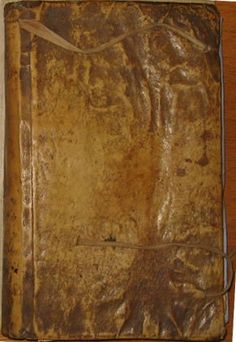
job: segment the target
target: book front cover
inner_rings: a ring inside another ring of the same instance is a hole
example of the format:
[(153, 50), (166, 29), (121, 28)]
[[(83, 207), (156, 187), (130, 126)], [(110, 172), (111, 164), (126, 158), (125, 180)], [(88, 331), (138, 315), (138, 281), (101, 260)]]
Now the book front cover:
[[(5, 261), (5, 292), (10, 299), (5, 304), (5, 332), (10, 336), (43, 339), (84, 339), (139, 338), (204, 340), (222, 337), (224, 333), (224, 304), (222, 296), (207, 296), (221, 291), (223, 286), (223, 262), (221, 257), (199, 246), (210, 246), (222, 251), (221, 120), (220, 71), (219, 50), (219, 16), (214, 6), (152, 3), (100, 2), (23, 2), (7, 5), (5, 12), (7, 77), (6, 82), (7, 115), (6, 140), (5, 251), (15, 251)], [(163, 248), (148, 250), (147, 246), (166, 244)]]

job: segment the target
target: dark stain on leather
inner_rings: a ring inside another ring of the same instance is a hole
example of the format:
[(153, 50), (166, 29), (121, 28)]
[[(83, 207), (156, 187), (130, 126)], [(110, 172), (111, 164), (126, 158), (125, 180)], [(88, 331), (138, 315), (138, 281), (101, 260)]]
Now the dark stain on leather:
[[(104, 34), (106, 34), (104, 27), (107, 23), (106, 23), (104, 14), (102, 12), (98, 1), (92, 1), (87, 3), (87, 5), (82, 8), (80, 17), (78, 20), (78, 24), (82, 26), (83, 27), (85, 31), (89, 31), (90, 33), (96, 26), (96, 30), (98, 29), (97, 33), (95, 32), (96, 33), (93, 32), (94, 35), (98, 34), (98, 37), (101, 33), (101, 30), (104, 29)], [(76, 23), (76, 19), (75, 18), (74, 24)]]
[(25, 66), (29, 65), (30, 61), (30, 56), (28, 54), (24, 55), (22, 53), (21, 58), (21, 65), (24, 66)]
[(7, 336), (8, 336), (10, 331), (11, 331), (11, 316), (13, 304), (13, 294), (11, 289), (10, 288), (9, 284), (11, 284), (12, 276), (10, 271), (11, 267), (11, 264), (7, 256), (9, 252), (10, 247), (9, 249), (10, 243), (5, 239), (5, 244), (3, 252), (3, 272), (4, 276), (3, 280), (2, 301), (2, 333)]
[(206, 152), (205, 151), (200, 159), (196, 161), (196, 165), (197, 164), (203, 167), (207, 166), (209, 164), (209, 160)]
[[(68, 86), (69, 76), (72, 71), (76, 54), (67, 51), (43, 39), (39, 38), (36, 46), (38, 58), (37, 59), (37, 65), (39, 69), (43, 73), (47, 73), (46, 66), (48, 61), (55, 57), (59, 61), (64, 60), (64, 71), (65, 72), (61, 71), (60, 76), (64, 83), (65, 87)], [(42, 11), (41, 17), (40, 21), (50, 29), (55, 32), (66, 40), (74, 44), (72, 32), (71, 9), (69, 5), (61, 2), (56, 4), (55, 6), (51, 4)], [(43, 90), (44, 86), (41, 81), (41, 78), (39, 77), (37, 84), (40, 94)]]
[(158, 3), (158, 11), (156, 6), (157, 4), (151, 3), (150, 2), (148, 7), (145, 3), (140, 2), (139, 5), (140, 9), (142, 12), (144, 16), (150, 17), (153, 21), (153, 22), (157, 22), (165, 16), (168, 15), (170, 9), (172, 5), (171, 3)]
[(23, 224), (26, 228), (27, 227), (29, 226), (30, 218), (30, 209), (28, 208), (24, 208), (23, 215)]
[(23, 96), (27, 96), (27, 95), (31, 94), (31, 78), (29, 70), (29, 67), (25, 66), (22, 66), (20, 69), (20, 79), (21, 83), (22, 93)]
[(32, 9), (39, 7), (42, 3), (42, 1), (37, 1), (38, 0), (34, 1), (20, 1), (20, 5), (23, 7), (31, 9), (29, 8), (33, 8)]
[(186, 157), (185, 162), (190, 163), (192, 163), (192, 159), (188, 158), (187, 159)]
[(194, 32), (194, 36), (201, 41), (212, 48), (216, 48), (218, 44), (218, 40), (219, 20), (219, 16), (216, 10), (214, 10), (214, 6), (203, 6), (199, 4), (183, 4), (179, 5), (173, 4), (170, 9), (167, 19), (173, 20), (174, 24), (187, 32), (189, 32), (190, 27), (193, 32)]
[[(25, 31), (26, 30), (22, 30), (20, 31), (21, 41), (21, 61), (20, 78), (22, 82), (22, 86), (23, 94), (25, 97), (28, 92), (29, 95), (31, 91), (26, 87), (30, 88), (31, 86), (31, 79), (29, 67), (30, 65), (30, 52), (32, 48), (32, 44), (33, 38), (31, 40), (31, 36), (30, 33)], [(19, 18), (22, 19), (34, 19), (35, 17), (35, 13), (29, 10), (25, 10), (20, 14)]]
[[(34, 287), (34, 279), (33, 275), (32, 262), (29, 257), (29, 259), (26, 264), (26, 270), (24, 274), (23, 280), (24, 292), (25, 294), (23, 298), (22, 313), (23, 329), (25, 337), (25, 338), (31, 336), (31, 337), (35, 337), (33, 322), (32, 318), (33, 314), (33, 305), (34, 295), (33, 291)], [(30, 250), (31, 254), (32, 250)]]
[[(29, 9), (34, 7), (34, 3), (36, 6), (36, 8), (39, 4), (39, 2), (37, 1), (18, 1), (20, 2), (13, 3), (13, 2), (5, 4), (4, 9), (4, 15), (6, 19), (10, 13), (11, 18), (12, 17), (14, 17), (13, 12), (14, 11), (16, 16), (15, 17), (16, 22), (19, 18), (22, 19), (31, 19), (35, 18), (35, 13)], [(31, 5), (32, 3), (32, 7)]]
[(73, 44), (71, 32), (72, 32), (71, 11), (71, 9), (69, 5), (69, 3), (61, 3), (60, 5), (59, 1), (56, 5), (56, 6), (53, 4), (48, 6), (46, 10), (43, 12), (42, 21), (47, 27), (53, 31), (54, 31), (65, 39), (70, 41)]
[(209, 130), (204, 130), (204, 131), (201, 136), (201, 137), (205, 143), (206, 142), (209, 141), (213, 139), (213, 135), (211, 131)]
[[(36, 313), (38, 328), (46, 333), (52, 328), (60, 335), (61, 332), (66, 333), (71, 336), (77, 336), (83, 331), (84, 323), (84, 315), (78, 300), (75, 306), (71, 308), (71, 309), (66, 320), (65, 317), (66, 314), (58, 298), (59, 288), (56, 280), (58, 275), (57, 272), (63, 272), (59, 266), (59, 270), (56, 269), (52, 270), (46, 268), (44, 272), (43, 272), (46, 278), (45, 284), (42, 284), (37, 292), (36, 297)], [(50, 278), (51, 280), (47, 279)]]
[(110, 301), (108, 298), (106, 302), (104, 302), (98, 303), (95, 307), (94, 317), (95, 327), (95, 333), (97, 333), (101, 332), (101, 327), (104, 332), (107, 332), (112, 334), (112, 332), (116, 330), (115, 320), (115, 316), (119, 308), (123, 303), (123, 299), (115, 300), (111, 299)]
[[(213, 51), (209, 51), (206, 55), (206, 57), (207, 65), (208, 65), (211, 72), (212, 77), (214, 81), (219, 82), (220, 80), (220, 65), (219, 52), (216, 50), (211, 50)], [(217, 63), (215, 62), (218, 61)]]
[(186, 170), (183, 168), (177, 168), (176, 174), (178, 175), (176, 176), (183, 177), (186, 175)]
[(69, 334), (67, 335), (76, 336), (80, 333), (83, 332), (84, 325), (83, 322), (83, 311), (81, 308), (80, 304), (77, 303), (71, 310), (69, 313), (67, 321), (68, 322), (65, 328)]
[[(138, 335), (142, 333), (142, 323), (144, 319), (144, 312), (149, 312), (156, 324), (160, 326), (161, 335), (165, 333), (173, 338), (177, 338), (180, 337), (180, 328), (176, 326), (174, 321), (171, 316), (172, 309), (172, 305), (174, 301), (174, 294), (170, 287), (170, 283), (174, 275), (174, 271), (171, 267), (171, 255), (167, 259), (164, 251), (140, 251), (134, 261), (131, 270), (130, 278), (127, 289), (126, 295), (126, 301), (128, 308), (125, 321), (121, 330), (122, 335), (130, 335), (133, 328), (132, 335)], [(146, 274), (141, 279), (140, 274)], [(156, 310), (156, 303), (158, 303), (158, 310)], [(164, 295), (168, 292), (168, 296)], [(145, 268), (145, 273), (143, 272)]]
[[(62, 327), (62, 323), (64, 320), (64, 310), (56, 303), (54, 298), (55, 292), (53, 294), (53, 291), (48, 292), (48, 289), (45, 290), (41, 288), (38, 292), (36, 298), (37, 308), (36, 313), (37, 319), (37, 323), (40, 330), (44, 331), (44, 333), (47, 333), (49, 329), (53, 328), (58, 330), (58, 334)], [(49, 299), (48, 294), (50, 294), (50, 298)]]
[(204, 21), (200, 20), (200, 16), (195, 14), (191, 14), (189, 15), (185, 15), (188, 17), (189, 21), (191, 24), (196, 37), (203, 42), (208, 46), (210, 46), (212, 48), (216, 48), (218, 43), (218, 36), (210, 29), (210, 25), (211, 26), (209, 21)]

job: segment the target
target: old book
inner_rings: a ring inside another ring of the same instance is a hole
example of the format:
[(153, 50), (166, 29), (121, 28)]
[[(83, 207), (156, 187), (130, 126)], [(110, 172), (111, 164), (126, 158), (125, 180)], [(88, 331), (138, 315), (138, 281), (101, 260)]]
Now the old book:
[(4, 214), (5, 218), (3, 314), (3, 333), (13, 338), (69, 340), (109, 339), (211, 340), (223, 338), (225, 333), (224, 262), (223, 258), (221, 124), (221, 102), (220, 17), (214, 5), (92, 1), (78, 2), (23, 1), (5, 6), (6, 47), (6, 125)]

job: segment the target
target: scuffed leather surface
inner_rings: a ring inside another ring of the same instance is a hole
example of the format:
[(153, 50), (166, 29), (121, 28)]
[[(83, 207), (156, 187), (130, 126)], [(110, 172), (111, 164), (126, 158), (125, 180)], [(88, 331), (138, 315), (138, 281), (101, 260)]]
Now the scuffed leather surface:
[[(222, 249), (221, 129), (220, 106), (219, 17), (214, 6), (142, 3), (74, 2), (24, 2), (8, 5), (6, 12), (6, 25), (11, 48), (8, 53), (9, 66), (7, 99), (9, 115), (16, 119), (10, 126), (8, 141), (9, 145), (15, 130), (21, 136), (19, 149), (7, 177), (13, 183), (15, 165), (21, 177), (21, 194), (15, 190), (14, 198), (22, 203), (16, 216), (25, 241), (23, 261), (19, 262), (19, 274), (9, 275), (10, 261), (6, 271), (15, 287), (23, 288), (20, 294), (10, 293), (15, 309), (7, 313), (12, 324), (5, 323), (7, 334), (29, 338), (33, 336), (40, 339), (129, 339), (210, 340), (224, 336), (224, 306), (222, 297), (208, 298), (203, 294), (222, 290), (223, 284), (223, 261), (203, 250), (172, 247), (154, 251), (138, 251), (115, 248), (85, 247), (79, 245), (79, 240), (130, 242), (147, 245), (174, 241), (207, 245)], [(20, 30), (16, 20), (20, 18), (35, 18), (73, 44), (82, 48), (95, 47), (125, 32), (161, 19), (167, 24), (175, 26), (209, 46), (209, 52), (202, 52), (188, 40), (163, 27), (129, 37), (103, 52), (86, 56), (71, 52)], [(21, 111), (12, 110), (10, 89), (21, 99)], [(11, 189), (6, 195), (6, 210), (11, 207)], [(14, 320), (21, 309), (25, 321)], [(28, 71), (19, 73), (22, 63)], [(18, 89), (12, 85), (19, 80)], [(5, 221), (8, 228), (11, 217)], [(14, 243), (8, 238), (8, 246)], [(22, 252), (18, 245), (18, 255)]]

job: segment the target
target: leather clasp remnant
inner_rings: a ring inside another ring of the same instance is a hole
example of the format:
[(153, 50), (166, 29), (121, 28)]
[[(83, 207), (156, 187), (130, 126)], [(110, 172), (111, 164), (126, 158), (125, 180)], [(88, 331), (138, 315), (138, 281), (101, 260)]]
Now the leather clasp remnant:
[(218, 292), (210, 293), (206, 290), (200, 289), (205, 297), (217, 298), (226, 294), (231, 288), (234, 276), (234, 272), (232, 259), (236, 256), (236, 249), (234, 249), (228, 254), (223, 252), (219, 249), (201, 244), (197, 244), (178, 242), (177, 241), (171, 242), (164, 242), (159, 244), (153, 245), (143, 245), (135, 244), (127, 242), (107, 241), (99, 241), (81, 240), (77, 240), (77, 247), (103, 248), (111, 247), (115, 247), (119, 249), (124, 249), (154, 251), (165, 248), (175, 248), (194, 249), (203, 250), (209, 252), (216, 257), (219, 257), (226, 260), (229, 268), (229, 278), (228, 282), (224, 288)]
[(211, 49), (207, 45), (199, 40), (188, 33), (172, 25), (165, 23), (161, 21), (128, 31), (124, 33), (97, 47), (85, 49), (81, 49), (72, 44), (53, 31), (37, 20), (26, 19), (24, 20), (19, 20), (19, 24), (21, 28), (33, 34), (67, 50), (81, 54), (85, 55), (97, 53), (101, 52), (111, 47), (120, 42), (126, 38), (131, 36), (153, 30), (158, 27), (164, 28), (173, 32), (191, 42), (196, 48), (205, 53)]

